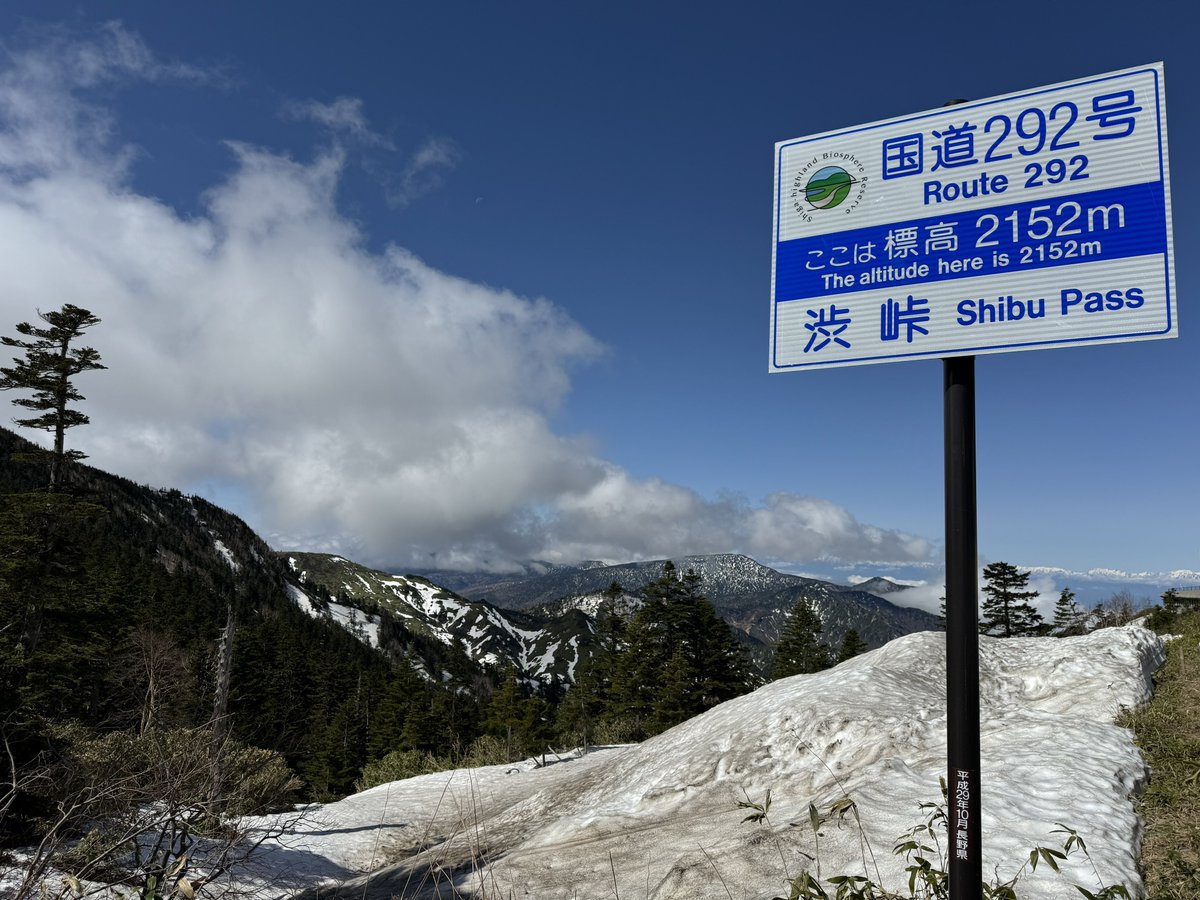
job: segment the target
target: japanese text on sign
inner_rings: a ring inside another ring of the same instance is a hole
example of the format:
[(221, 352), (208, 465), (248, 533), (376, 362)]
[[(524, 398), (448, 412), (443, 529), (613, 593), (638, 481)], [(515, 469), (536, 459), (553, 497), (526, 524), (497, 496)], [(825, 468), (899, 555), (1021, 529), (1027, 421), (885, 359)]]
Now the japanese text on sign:
[(771, 369), (775, 370), (1164, 337), (1177, 335), (1161, 64), (780, 144), (776, 150), (776, 236), (773, 264)]

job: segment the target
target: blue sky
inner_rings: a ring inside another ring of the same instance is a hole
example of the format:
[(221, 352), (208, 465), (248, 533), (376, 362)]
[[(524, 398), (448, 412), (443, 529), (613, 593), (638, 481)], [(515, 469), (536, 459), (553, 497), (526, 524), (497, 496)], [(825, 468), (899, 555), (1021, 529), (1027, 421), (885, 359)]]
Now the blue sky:
[(734, 550), (801, 571), (887, 571), (936, 579), (942, 543), (942, 366), (935, 360), (801, 373), (767, 374), (774, 142), (941, 106), (950, 97), (979, 98), (1161, 60), (1165, 62), (1181, 336), (1176, 340), (980, 357), (977, 363), (980, 550), (985, 559), (1069, 570), (1169, 573), (1197, 571), (1197, 344), (1191, 324), (1198, 181), (1189, 168), (1200, 82), (1189, 4), (848, 5), (831, 33), (824, 9), (801, 3), (215, 4), (7, 2), (0, 10), (0, 278), (0, 322), (16, 322), (66, 301), (90, 308), (104, 319), (90, 337), (110, 368), (80, 381), (94, 423), (69, 436), (96, 464), (140, 481), (190, 489), (231, 507), (280, 547), (337, 550), (386, 567), (506, 565), (519, 558), (612, 560)]

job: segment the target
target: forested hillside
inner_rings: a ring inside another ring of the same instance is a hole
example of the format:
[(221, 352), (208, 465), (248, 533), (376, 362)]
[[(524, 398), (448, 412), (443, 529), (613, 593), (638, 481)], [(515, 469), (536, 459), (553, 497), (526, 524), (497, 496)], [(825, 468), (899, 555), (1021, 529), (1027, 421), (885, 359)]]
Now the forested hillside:
[[(309, 795), (332, 796), (349, 792), (368, 757), (394, 748), (411, 716), (422, 720), (418, 746), (438, 747), (471, 741), (479, 718), (478, 690), (455, 690), (478, 679), (478, 669), (452, 649), (392, 627), (383, 630), (381, 651), (373, 650), (327, 620), (307, 615), (288, 598), (288, 567), (241, 520), (203, 500), (171, 490), (154, 490), (85, 466), (73, 465), (65, 489), (47, 493), (44, 463), (22, 459), (32, 446), (7, 430), (0, 432), (0, 720), (19, 767), (60, 752), (56, 729), (68, 721), (94, 733), (211, 727), (215, 716), (220, 640), (232, 615), (234, 637), (227, 703), (220, 718), (234, 739), (276, 752), (304, 778)], [(450, 679), (446, 684), (419, 677), (410, 658)], [(24, 827), (10, 814), (3, 825), (10, 838)]]

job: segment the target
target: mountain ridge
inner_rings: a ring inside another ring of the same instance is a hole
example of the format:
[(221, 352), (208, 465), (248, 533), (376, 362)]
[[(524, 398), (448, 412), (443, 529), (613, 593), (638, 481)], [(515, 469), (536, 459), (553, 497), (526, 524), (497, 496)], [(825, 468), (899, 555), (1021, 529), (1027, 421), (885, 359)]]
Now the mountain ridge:
[[(692, 570), (701, 577), (702, 592), (720, 615), (753, 641), (770, 646), (777, 641), (788, 611), (801, 599), (807, 599), (816, 607), (824, 625), (823, 640), (836, 646), (851, 628), (873, 648), (900, 635), (939, 627), (935, 615), (897, 604), (857, 586), (849, 587), (807, 577), (779, 572), (739, 553), (684, 556), (673, 561), (680, 572)], [(465, 597), (486, 601), (506, 609), (524, 609), (548, 606), (569, 598), (597, 595), (617, 582), (625, 592), (636, 593), (661, 575), (667, 559), (596, 566), (554, 566), (552, 570), (520, 578), (511, 576), (492, 579), (469, 575), (461, 577), (459, 592)], [(880, 578), (895, 591), (901, 588)]]

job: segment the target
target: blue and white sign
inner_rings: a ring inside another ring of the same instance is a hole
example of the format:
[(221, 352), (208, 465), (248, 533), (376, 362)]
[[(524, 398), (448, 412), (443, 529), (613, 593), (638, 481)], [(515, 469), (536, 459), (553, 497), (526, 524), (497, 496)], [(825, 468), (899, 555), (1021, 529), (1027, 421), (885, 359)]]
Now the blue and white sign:
[(1177, 337), (1163, 67), (1160, 63), (776, 144), (770, 369), (778, 371)]

